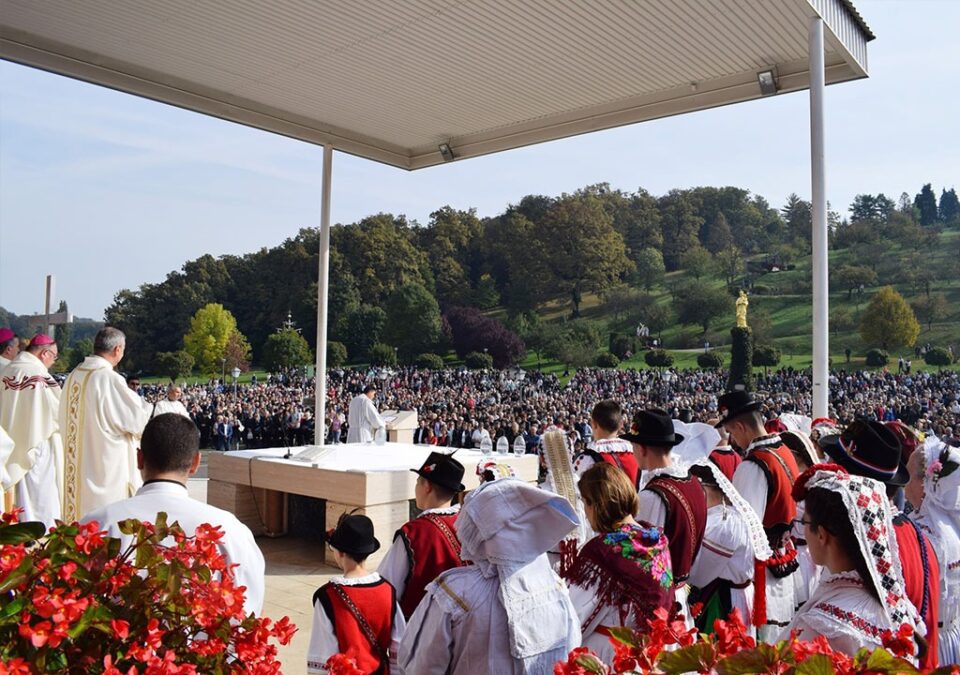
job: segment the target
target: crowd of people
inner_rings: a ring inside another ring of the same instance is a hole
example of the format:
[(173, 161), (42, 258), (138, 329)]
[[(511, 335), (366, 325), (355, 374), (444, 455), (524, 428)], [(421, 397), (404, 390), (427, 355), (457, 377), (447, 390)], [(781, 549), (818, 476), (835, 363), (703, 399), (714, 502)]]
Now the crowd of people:
[[(349, 401), (370, 384), (378, 389), (373, 399), (379, 410), (415, 410), (424, 429), (417, 436), (417, 442), (447, 447), (478, 447), (485, 435), (495, 443), (502, 436), (512, 445), (521, 433), (532, 453), (544, 429), (557, 426), (568, 430), (574, 443), (586, 444), (590, 440), (589, 412), (594, 401), (614, 397), (629, 410), (657, 407), (684, 421), (706, 421), (716, 416), (718, 395), (726, 388), (726, 371), (632, 370), (580, 369), (564, 384), (556, 375), (520, 370), (480, 371), (453, 369), (434, 371), (412, 368), (370, 370), (332, 369), (328, 374), (328, 411), (325, 428), (329, 444), (347, 440)], [(314, 380), (295, 375), (271, 376), (267, 381), (235, 387), (215, 381), (181, 387), (183, 402), (201, 432), (201, 447), (223, 449), (290, 446), (311, 443), (314, 437)], [(955, 371), (904, 373), (836, 370), (830, 375), (831, 417), (844, 425), (856, 419), (899, 420), (923, 432), (932, 432), (941, 437), (960, 435), (960, 378)], [(757, 396), (770, 416), (786, 413), (810, 414), (811, 403), (811, 373), (785, 369), (756, 374)], [(149, 403), (167, 396), (167, 386), (154, 384), (136, 387)]]
[[(825, 639), (834, 651), (849, 655), (897, 640), (899, 650), (924, 670), (960, 662), (960, 605), (948, 601), (960, 588), (960, 444), (955, 437), (960, 387), (956, 374), (834, 372), (831, 417), (808, 417), (810, 383), (806, 372), (779, 371), (759, 377), (759, 392), (725, 391), (721, 372), (580, 370), (566, 385), (553, 376), (515, 371), (411, 370), (334, 371), (328, 395), (345, 441), (371, 440), (370, 430), (383, 425), (376, 408), (416, 410), (421, 421), (417, 441), (438, 446), (415, 471), (417, 516), (395, 532), (377, 532), (367, 515), (345, 514), (325, 537), (342, 572), (316, 591), (307, 671), (322, 673), (331, 659), (343, 654), (364, 672), (543, 673), (581, 644), (610, 659), (609, 628), (624, 625), (643, 633), (652, 614), (660, 610), (696, 633), (713, 631), (712, 619), (739, 615), (750, 635), (769, 643), (796, 633), (803, 640)], [(264, 560), (248, 528), (231, 513), (189, 499), (186, 482), (200, 464), (201, 415), (210, 441), (221, 445), (221, 425), (235, 424), (241, 439), (262, 444), (309, 441), (312, 381), (281, 377), (235, 390), (222, 385), (147, 387), (116, 373), (127, 346), (123, 332), (106, 326), (94, 339), (94, 352), (59, 385), (47, 371), (57, 357), (56, 342), (42, 333), (0, 368), (0, 452), (5, 508), (21, 507), (27, 520), (97, 521), (114, 536), (122, 519), (165, 512), (191, 527), (207, 523), (224, 528), (221, 549), (247, 591), (245, 608), (259, 613), (264, 593)], [(537, 487), (514, 478), (509, 464), (484, 459), (476, 469), (482, 485), (463, 497), (465, 470), (451, 450), (521, 433), (526, 448), (540, 455), (543, 471)], [(389, 549), (376, 571), (367, 561), (381, 546), (379, 537), (392, 537)], [(259, 416), (271, 435), (245, 435)]]

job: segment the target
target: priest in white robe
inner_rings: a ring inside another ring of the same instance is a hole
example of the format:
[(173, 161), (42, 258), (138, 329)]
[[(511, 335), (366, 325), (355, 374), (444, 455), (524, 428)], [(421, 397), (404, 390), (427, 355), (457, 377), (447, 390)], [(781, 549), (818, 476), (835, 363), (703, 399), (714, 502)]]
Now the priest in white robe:
[(20, 344), (19, 339), (11, 329), (4, 327), (0, 329), (0, 374), (16, 356), (20, 350)]
[(153, 404), (151, 412), (151, 418), (162, 414), (173, 413), (181, 415), (189, 418), (189, 414), (185, 406), (180, 400), (183, 391), (179, 385), (173, 384), (168, 389), (166, 398), (160, 400)]
[(245, 586), (244, 612), (260, 614), (264, 598), (265, 580), (265, 560), (249, 528), (229, 512), (190, 498), (187, 489), (187, 479), (197, 471), (200, 461), (198, 429), (191, 420), (175, 414), (163, 414), (152, 419), (143, 431), (141, 447), (137, 452), (137, 460), (144, 482), (135, 495), (83, 515), (82, 522), (96, 521), (113, 537), (120, 538), (125, 548), (133, 538), (120, 532), (119, 522), (131, 518), (154, 523), (159, 512), (166, 512), (168, 524), (178, 522), (188, 536), (193, 536), (198, 526), (206, 524), (222, 529), (223, 535), (217, 546), (229, 564), (237, 564), (234, 574), (235, 586)]
[(64, 496), (63, 519), (68, 522), (76, 520), (85, 513), (133, 495), (142, 484), (136, 463), (137, 444), (149, 416), (137, 394), (129, 389), (124, 378), (113, 369), (123, 358), (125, 347), (125, 335), (116, 328), (106, 327), (97, 332), (94, 343), (94, 355), (90, 356), (68, 376), (63, 388), (60, 411), (60, 426), (64, 449)]
[(31, 341), (27, 349), (16, 356), (0, 375), (0, 424), (8, 433), (13, 442), (13, 450), (0, 467), (0, 481), (4, 490), (14, 489), (13, 501), (15, 506), (22, 508), (21, 521), (42, 521), (49, 529), (61, 515), (61, 499), (63, 479), (63, 461), (58, 419), (61, 388), (47, 370), (57, 360), (58, 352), (56, 342), (46, 334), (37, 334)]
[(373, 401), (376, 391), (375, 387), (368, 385), (362, 394), (355, 396), (349, 404), (348, 419), (348, 427), (347, 443), (368, 443), (373, 441), (376, 430), (385, 427), (385, 422), (379, 414)]

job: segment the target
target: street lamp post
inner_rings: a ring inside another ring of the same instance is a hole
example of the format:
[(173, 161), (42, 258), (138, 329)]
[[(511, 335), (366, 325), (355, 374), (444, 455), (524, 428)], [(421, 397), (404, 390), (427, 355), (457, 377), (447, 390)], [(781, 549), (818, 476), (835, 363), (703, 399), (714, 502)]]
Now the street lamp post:
[(236, 399), (237, 391), (237, 381), (241, 371), (237, 366), (232, 370), (234, 389), (234, 396)]
[(225, 367), (226, 359), (224, 356), (221, 360), (222, 366), (222, 370), (221, 385), (225, 385)]

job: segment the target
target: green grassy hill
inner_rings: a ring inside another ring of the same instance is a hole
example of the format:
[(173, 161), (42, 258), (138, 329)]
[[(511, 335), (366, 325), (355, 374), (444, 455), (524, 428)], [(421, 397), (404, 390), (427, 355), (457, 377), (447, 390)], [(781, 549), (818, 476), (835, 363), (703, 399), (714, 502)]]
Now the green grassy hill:
[[(857, 260), (853, 249), (831, 250), (829, 254), (831, 279), (830, 305), (831, 323), (830, 346), (832, 364), (839, 366), (845, 362), (845, 349), (851, 349), (853, 367), (864, 367), (864, 355), (873, 345), (864, 344), (859, 335), (859, 321), (873, 294), (882, 286), (891, 285), (911, 304), (927, 291), (910, 280), (910, 261), (919, 258), (922, 267), (933, 272), (929, 293), (943, 295), (947, 302), (947, 317), (928, 326), (923, 321), (917, 343), (943, 347), (953, 345), (955, 353), (960, 346), (960, 230), (947, 230), (942, 233), (935, 249), (917, 251), (894, 244), (888, 244), (879, 260)], [(783, 352), (782, 365), (803, 368), (810, 367), (812, 342), (811, 256), (796, 259), (789, 271), (773, 272), (754, 276), (748, 319), (760, 336), (758, 342), (773, 343)], [(718, 319), (705, 336), (699, 326), (672, 325), (661, 333), (664, 348), (673, 353), (677, 367), (696, 367), (696, 359), (705, 339), (725, 354), (725, 363), (729, 362), (729, 329), (734, 323), (732, 310), (728, 319)], [(581, 306), (582, 316), (602, 326), (605, 332), (632, 335), (638, 320), (643, 320), (642, 313), (627, 313), (617, 320), (611, 307), (598, 295), (586, 295)], [(835, 286), (837, 270), (845, 264), (876, 265), (878, 284), (848, 298), (848, 291)], [(670, 289), (687, 276), (680, 271), (667, 274), (662, 285), (651, 292), (657, 303), (669, 304), (673, 301)], [(557, 322), (569, 314), (569, 304), (564, 297), (540, 307), (541, 319)], [(899, 354), (912, 359), (914, 369), (929, 369), (914, 353), (914, 348), (904, 347), (890, 351), (893, 367)], [(631, 367), (646, 367), (640, 354), (622, 364)], [(530, 354), (523, 364), (528, 367), (536, 367), (536, 356)], [(552, 362), (544, 365), (550, 370), (564, 370), (562, 365)], [(708, 278), (708, 283), (721, 287), (724, 282)]]

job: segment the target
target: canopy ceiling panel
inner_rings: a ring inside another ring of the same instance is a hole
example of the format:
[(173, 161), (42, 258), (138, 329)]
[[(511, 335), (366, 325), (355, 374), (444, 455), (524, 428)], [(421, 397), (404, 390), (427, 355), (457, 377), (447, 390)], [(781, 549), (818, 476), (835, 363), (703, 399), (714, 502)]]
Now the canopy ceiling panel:
[(849, 0), (285, 0), (274, 2), (243, 0), (0, 0), (0, 57), (308, 141), (408, 169), (442, 163), (439, 144), (448, 143), (458, 159), (602, 129), (761, 97), (757, 72), (775, 68), (780, 93), (808, 87), (808, 20), (819, 13), (828, 28), (825, 59), (828, 84), (867, 76), (866, 42), (874, 37)]

